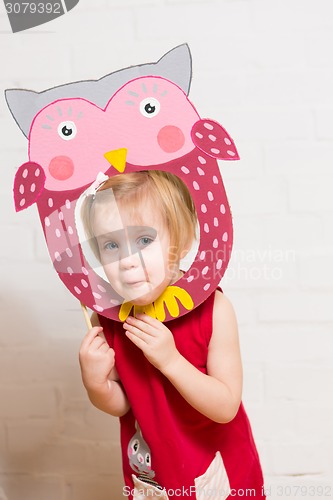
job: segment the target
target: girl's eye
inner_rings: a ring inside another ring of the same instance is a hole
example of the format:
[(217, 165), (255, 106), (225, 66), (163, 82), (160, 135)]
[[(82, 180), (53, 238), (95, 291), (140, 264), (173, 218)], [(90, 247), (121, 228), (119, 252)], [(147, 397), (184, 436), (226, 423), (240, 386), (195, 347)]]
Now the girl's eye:
[(146, 237), (141, 237), (138, 241), (138, 247), (140, 248), (144, 248), (148, 246), (154, 241), (151, 237), (145, 236)]
[(104, 247), (105, 249), (110, 250), (115, 250), (119, 247), (118, 246), (116, 242), (109, 242), (104, 245)]
[(152, 118), (156, 116), (159, 113), (160, 109), (160, 104), (158, 100), (152, 97), (148, 97), (141, 101), (140, 106), (140, 111), (143, 116), (147, 118)]
[(77, 129), (75, 123), (71, 121), (64, 121), (66, 122), (61, 122), (58, 127), (58, 133), (59, 135), (62, 139), (67, 141), (71, 140), (75, 137), (77, 133)]

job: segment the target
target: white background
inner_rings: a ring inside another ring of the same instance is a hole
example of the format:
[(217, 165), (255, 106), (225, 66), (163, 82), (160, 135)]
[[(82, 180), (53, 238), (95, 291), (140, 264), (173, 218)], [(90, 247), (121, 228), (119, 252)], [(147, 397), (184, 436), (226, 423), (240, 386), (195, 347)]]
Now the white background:
[[(332, 229), (333, 205), (333, 0), (82, 0), (71, 12), (53, 22), (22, 33), (12, 34), (4, 7), (0, 4), (0, 89), (19, 87), (38, 90), (81, 79), (95, 79), (125, 66), (156, 61), (173, 47), (187, 41), (193, 56), (193, 78), (190, 97), (201, 116), (218, 120), (236, 141), (242, 161), (221, 164), (222, 172), (234, 217), (235, 235), (234, 254), (222, 287), (235, 305), (239, 321), (245, 377), (244, 397), (262, 462), (269, 498), (331, 498), (333, 494), (332, 384), (333, 380), (333, 246)], [(35, 206), (17, 215), (13, 209), (12, 186), (16, 169), (27, 159), (27, 142), (10, 115), (2, 95), (0, 99), (0, 270), (1, 274), (0, 399), (0, 500), (120, 500), (122, 484), (117, 420), (91, 407), (81, 383), (77, 354), (86, 327), (78, 303), (59, 280), (50, 263)]]

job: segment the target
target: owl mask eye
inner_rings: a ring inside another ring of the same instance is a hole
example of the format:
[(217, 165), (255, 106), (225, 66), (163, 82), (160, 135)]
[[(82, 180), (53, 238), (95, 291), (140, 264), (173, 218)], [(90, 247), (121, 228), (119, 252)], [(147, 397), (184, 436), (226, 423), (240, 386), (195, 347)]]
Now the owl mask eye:
[(160, 104), (158, 100), (152, 97), (148, 97), (141, 101), (140, 106), (140, 111), (143, 116), (147, 118), (152, 118), (156, 116), (159, 113), (160, 109)]
[(61, 122), (58, 127), (58, 133), (60, 137), (64, 140), (68, 141), (73, 139), (76, 136), (77, 130), (75, 123), (71, 121), (64, 121), (66, 122)]

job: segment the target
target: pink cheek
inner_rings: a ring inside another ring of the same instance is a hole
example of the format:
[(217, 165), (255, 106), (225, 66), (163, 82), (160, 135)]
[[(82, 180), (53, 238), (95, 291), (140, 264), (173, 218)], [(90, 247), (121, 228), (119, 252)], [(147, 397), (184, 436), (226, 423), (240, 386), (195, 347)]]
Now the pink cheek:
[(159, 145), (164, 152), (170, 153), (175, 152), (182, 148), (185, 142), (185, 138), (183, 132), (179, 128), (175, 126), (170, 125), (162, 128), (159, 132), (157, 136), (157, 140)]
[(52, 177), (58, 180), (65, 180), (69, 178), (73, 175), (74, 171), (74, 163), (69, 157), (65, 156), (58, 156), (53, 158), (50, 162), (49, 167), (49, 171)]

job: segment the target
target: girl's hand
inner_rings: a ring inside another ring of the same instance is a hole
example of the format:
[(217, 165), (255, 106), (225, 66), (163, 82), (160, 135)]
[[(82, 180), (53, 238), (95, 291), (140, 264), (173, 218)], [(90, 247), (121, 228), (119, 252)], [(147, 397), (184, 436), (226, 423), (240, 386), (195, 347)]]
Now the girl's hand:
[(180, 354), (176, 347), (172, 333), (163, 323), (156, 319), (144, 314), (138, 314), (136, 318), (129, 316), (123, 326), (126, 331), (127, 336), (143, 353), (150, 363), (162, 372), (172, 363), (180, 357)]
[(93, 327), (86, 335), (81, 345), (79, 353), (79, 358), (81, 369), (83, 383), (87, 389), (95, 388), (104, 384), (109, 384), (108, 378), (115, 365), (115, 351), (110, 347), (102, 336), (103, 329), (100, 327)]

